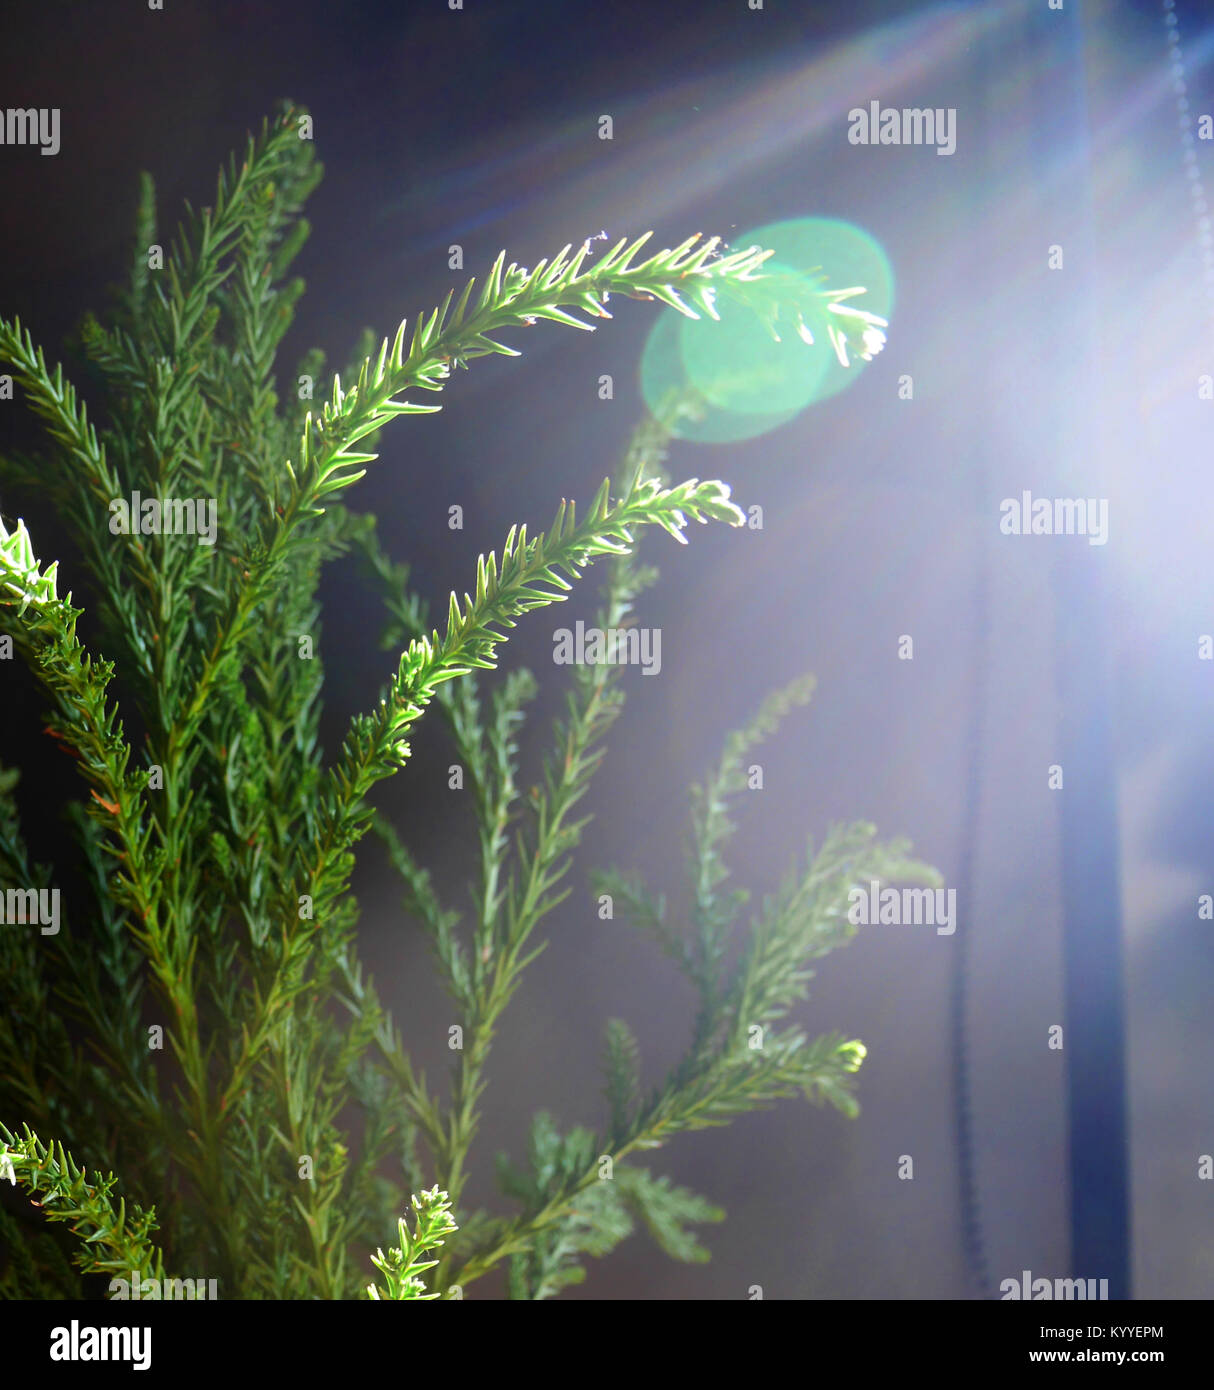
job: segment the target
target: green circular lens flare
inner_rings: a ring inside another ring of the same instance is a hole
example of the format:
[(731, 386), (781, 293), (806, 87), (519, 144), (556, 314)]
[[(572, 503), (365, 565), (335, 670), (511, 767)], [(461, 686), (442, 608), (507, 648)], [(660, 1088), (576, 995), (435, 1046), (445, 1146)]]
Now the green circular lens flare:
[[(695, 388), (704, 402), (698, 417), (675, 422), (675, 435), (701, 442), (727, 442), (760, 436), (793, 418), (808, 406), (836, 394), (855, 381), (867, 363), (849, 352), (849, 367), (841, 366), (826, 330), (841, 321), (821, 297), (821, 291), (863, 286), (866, 292), (843, 302), (889, 320), (894, 300), (893, 272), (884, 251), (871, 235), (850, 223), (827, 218), (799, 218), (770, 223), (744, 232), (731, 243), (735, 249), (757, 244), (774, 252), (760, 272), (773, 280), (765, 289), (777, 314), (771, 323), (726, 282), (721, 282), (715, 304), (721, 322), (690, 319), (671, 309), (658, 317), (641, 359), (641, 389), (649, 409), (656, 411), (669, 390)], [(798, 330), (798, 316), (814, 340), (809, 345)]]
[[(730, 443), (759, 436), (794, 418), (796, 410), (761, 414), (733, 412), (704, 402), (693, 414), (682, 414), (673, 419), (668, 418), (670, 400), (687, 392), (691, 384), (682, 363), (679, 336), (682, 317), (675, 309), (659, 314), (647, 340), (640, 362), (641, 391), (646, 404), (652, 414), (667, 421), (675, 437), (698, 443)], [(723, 323), (710, 326), (723, 331)]]

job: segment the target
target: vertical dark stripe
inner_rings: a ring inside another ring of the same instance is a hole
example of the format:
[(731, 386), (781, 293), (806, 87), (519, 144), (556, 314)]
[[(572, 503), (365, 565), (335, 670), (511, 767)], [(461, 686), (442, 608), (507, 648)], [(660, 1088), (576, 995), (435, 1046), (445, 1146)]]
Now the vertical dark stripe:
[[(1108, 545), (1096, 547), (1080, 537), (1053, 537), (1057, 691), (1060, 705), (1059, 758), (1065, 783), (1060, 795), (1062, 888), (1072, 1237), (1072, 1278), (1108, 1278), (1110, 1299), (1130, 1297), (1124, 975), (1115, 763), (1110, 710), (1110, 626), (1103, 572), (1117, 537), (1117, 516), (1111, 514)], [(1101, 466), (1097, 431), (1092, 259), (1096, 251), (1091, 202), (1091, 171), (1081, 6), (1069, 6), (1033, 23), (1041, 54), (1061, 55), (1065, 61), (1048, 64), (1053, 75), (1036, 83), (1036, 147), (1044, 169), (1060, 149), (1084, 156), (1064, 185), (1052, 190), (1051, 224), (1061, 229), (1066, 269), (1054, 275), (1059, 292), (1050, 299), (1051, 322), (1046, 343), (1054, 386), (1048, 415), (1057, 425), (1056, 477), (1063, 496), (1107, 499), (1110, 490)], [(1053, 29), (1048, 49), (1041, 40)]]
[[(992, 514), (985, 428), (977, 402), (989, 402), (992, 375), (987, 354), (972, 352), (961, 375), (967, 385), (968, 435), (979, 443), (968, 451), (966, 461), (977, 538), (973, 579), (971, 657), (967, 680), (969, 709), (964, 733), (962, 815), (956, 882), (958, 903), (963, 905), (964, 924), (954, 937), (950, 1009), (955, 1143), (957, 1148), (959, 1213), (964, 1257), (970, 1281), (980, 1297), (991, 1300), (995, 1295), (987, 1254), (975, 1149), (968, 1018), (972, 934), (992, 919), (979, 915), (976, 866), (984, 783), (983, 747), (989, 694), (990, 558), (987, 520)], [(990, 186), (992, 168), (990, 96), (994, 71), (991, 34), (977, 33), (974, 42), (973, 101), (964, 124), (959, 113), (958, 144), (964, 139), (971, 149), (969, 183), (958, 192), (958, 204), (973, 210), (988, 207), (998, 191)], [(996, 287), (990, 283), (995, 251), (974, 234), (968, 270), (974, 302), (986, 303)]]

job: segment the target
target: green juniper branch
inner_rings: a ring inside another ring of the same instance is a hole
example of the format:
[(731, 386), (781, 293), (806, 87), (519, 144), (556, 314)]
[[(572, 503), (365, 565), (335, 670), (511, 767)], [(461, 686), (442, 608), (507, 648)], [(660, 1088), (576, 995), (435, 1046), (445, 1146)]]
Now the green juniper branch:
[(82, 1273), (125, 1275), (133, 1269), (150, 1278), (163, 1279), (163, 1255), (149, 1239), (157, 1227), (155, 1211), (132, 1206), (129, 1214), (124, 1199), (111, 1200), (117, 1181), (113, 1175), (85, 1174), (60, 1145), (47, 1145), (25, 1125), (23, 1138), (18, 1139), (6, 1126), (0, 1123), (0, 1178), (27, 1188), (34, 1203), (51, 1222), (71, 1222), (84, 1247), (73, 1258)]

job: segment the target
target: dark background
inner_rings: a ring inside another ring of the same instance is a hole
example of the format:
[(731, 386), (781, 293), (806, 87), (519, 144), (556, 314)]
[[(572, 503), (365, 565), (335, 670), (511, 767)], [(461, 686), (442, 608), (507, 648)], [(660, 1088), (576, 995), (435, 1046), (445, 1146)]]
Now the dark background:
[[(155, 174), (164, 230), (182, 198), (209, 202), (219, 161), (285, 96), (310, 108), (326, 177), (308, 208), (314, 234), (295, 266), (310, 286), (279, 359), (283, 373), (314, 343), (341, 364), (363, 324), (389, 333), (465, 278), (446, 269), (452, 242), (479, 275), (502, 247), (524, 266), (588, 235), (653, 232), (660, 245), (797, 215), (847, 218), (885, 245), (898, 281), (889, 347), (848, 390), (763, 439), (730, 446), (677, 446), (671, 473), (727, 478), (741, 504), (765, 507), (762, 533), (698, 527), (689, 548), (647, 542), (664, 575), (641, 620), (664, 631), (662, 676), (627, 675), (630, 700), (597, 783), (574, 895), (547, 925), (553, 941), (513, 1005), (493, 1057), (472, 1200), (489, 1199), (490, 1155), (521, 1148), (529, 1114), (544, 1105), (565, 1125), (601, 1121), (597, 1064), (603, 1020), (619, 1013), (636, 1027), (653, 1080), (684, 1046), (691, 1000), (647, 943), (597, 919), (584, 879), (590, 865), (638, 867), (678, 902), (686, 788), (767, 690), (809, 669), (821, 682), (811, 709), (792, 718), (766, 758), (767, 785), (743, 817), (733, 857), (739, 882), (762, 894), (831, 820), (862, 818), (907, 835), (954, 887), (973, 865), (956, 937), (876, 927), (824, 964), (799, 1021), (815, 1032), (838, 1028), (868, 1044), (856, 1123), (795, 1103), (672, 1143), (652, 1165), (727, 1206), (708, 1266), (675, 1266), (638, 1238), (591, 1272), (576, 1297), (778, 1298), (965, 1297), (980, 1291), (962, 1247), (950, 1002), (958, 936), (969, 934), (968, 1054), (983, 1240), (991, 1277), (1101, 1275), (1070, 1267), (1064, 1059), (1044, 1039), (1063, 1018), (1060, 810), (1044, 769), (1060, 759), (1052, 540), (1000, 537), (991, 497), (1078, 492), (1110, 498), (1111, 544), (1086, 554), (1109, 601), (1118, 839), (1103, 863), (1126, 920), (1134, 1293), (1159, 1297), (1214, 1296), (1209, 1185), (1196, 1182), (1197, 1155), (1211, 1150), (1210, 924), (1195, 921), (1196, 893), (1211, 891), (1210, 666), (1193, 663), (1197, 633), (1211, 630), (1209, 412), (1192, 383), (1213, 368), (1210, 314), (1161, 5), (1085, 4), (1059, 16), (1041, 4), (673, 3), (304, 3), (10, 3), (0, 20), (0, 102), (62, 108), (61, 153), (0, 147), (0, 312), (24, 320), (54, 361), (64, 334), (127, 268), (139, 169)], [(642, 409), (635, 369), (655, 308), (626, 302), (593, 336), (548, 325), (510, 339), (523, 359), (482, 358), (449, 385), (441, 415), (398, 423), (351, 502), (377, 514), (394, 551), (438, 606), (515, 521), (544, 526), (561, 495), (587, 497), (615, 464)], [(430, 1076), (442, 1069), (449, 1013), (381, 855), (368, 843), (357, 876), (366, 960)], [(471, 870), (468, 812), (446, 788), (447, 747), (432, 715), (382, 802), (455, 903)], [(379, 611), (349, 568), (326, 579), (327, 747), (374, 696), (390, 668), (375, 644)], [(38, 738), (39, 704), (22, 672), (1, 687), (0, 760), (26, 767), (23, 809), (36, 854), (50, 858), (61, 836), (56, 808), (80, 786)], [(848, 145), (847, 109), (869, 102), (957, 108), (958, 152)], [(552, 627), (590, 616), (590, 585), (552, 623), (525, 623), (505, 658), (534, 668), (546, 692), (523, 740), (535, 767), (564, 679), (548, 662)], [(1209, 16), (1177, 8), (1193, 114), (1208, 109)], [(55, 555), (56, 522), (37, 498), (1, 496), (5, 520), (26, 516), (42, 556)], [(37, 439), (16, 401), (0, 412), (0, 448)], [(1074, 276), (1046, 274), (1049, 244), (1064, 243)], [(915, 662), (894, 659), (899, 634), (915, 635)], [(88, 593), (66, 554), (61, 588)], [(614, 141), (595, 138), (600, 113), (614, 116)], [(464, 532), (446, 529), (451, 503), (465, 507)], [(615, 400), (597, 399), (600, 373), (614, 375)], [(915, 1157), (915, 1181), (897, 1180), (901, 1154)], [(897, 399), (901, 374), (914, 375), (915, 401)]]

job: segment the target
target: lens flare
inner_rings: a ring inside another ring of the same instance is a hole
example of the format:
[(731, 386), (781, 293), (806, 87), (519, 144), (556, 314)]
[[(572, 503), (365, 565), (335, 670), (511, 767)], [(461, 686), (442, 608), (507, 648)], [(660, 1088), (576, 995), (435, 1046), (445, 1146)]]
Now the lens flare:
[[(889, 320), (894, 300), (894, 277), (888, 258), (873, 236), (853, 224), (828, 218), (797, 218), (766, 224), (743, 233), (732, 243), (736, 247), (758, 244), (774, 253), (763, 269), (774, 310), (763, 313), (761, 295), (748, 286), (745, 298), (724, 286), (715, 304), (721, 323), (689, 319), (673, 309), (657, 318), (639, 363), (642, 395), (654, 412), (672, 389), (695, 389), (704, 405), (695, 418), (681, 417), (673, 427), (679, 437), (699, 442), (723, 443), (758, 437), (789, 421), (811, 405), (835, 395), (857, 379), (870, 354), (880, 350), (884, 332), (871, 319)], [(838, 298), (838, 291), (863, 286), (863, 295)], [(829, 283), (821, 272), (824, 264), (832, 268)]]

